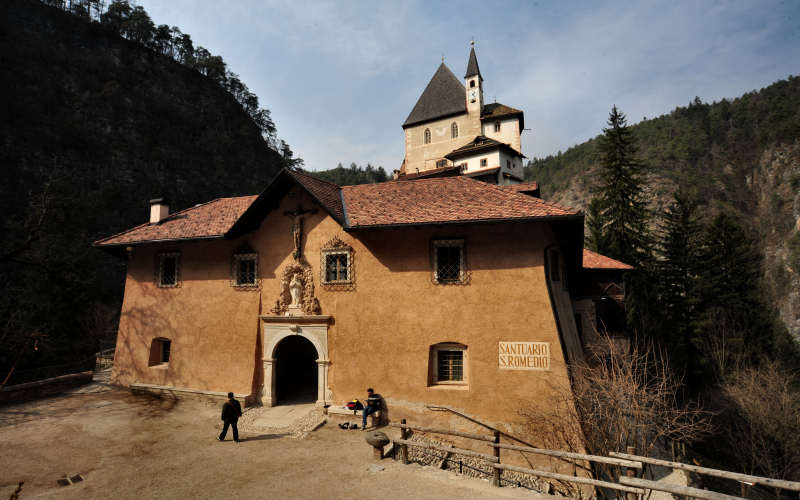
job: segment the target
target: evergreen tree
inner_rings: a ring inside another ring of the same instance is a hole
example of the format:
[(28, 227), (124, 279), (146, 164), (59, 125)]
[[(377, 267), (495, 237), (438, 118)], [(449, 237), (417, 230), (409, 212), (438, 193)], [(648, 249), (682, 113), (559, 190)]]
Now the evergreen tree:
[(592, 199), (587, 208), (586, 215), (586, 226), (587, 232), (585, 238), (585, 247), (591, 250), (602, 254), (604, 252), (600, 250), (600, 245), (602, 245), (602, 221), (599, 214), (600, 208), (600, 200), (596, 198)]
[(692, 327), (694, 314), (696, 283), (699, 267), (697, 254), (700, 246), (701, 227), (697, 218), (696, 203), (680, 190), (674, 194), (674, 200), (662, 216), (661, 230), (658, 247), (659, 259), (656, 265), (659, 309), (662, 315), (660, 338), (664, 341), (671, 355), (673, 366), (678, 369), (684, 367), (690, 384), (696, 374), (696, 363), (697, 352), (692, 343)]
[(757, 361), (761, 356), (773, 354), (774, 343), (777, 337), (771, 315), (765, 303), (759, 282), (760, 258), (751, 240), (739, 224), (729, 215), (721, 212), (706, 228), (699, 254), (696, 304), (697, 312), (694, 323), (693, 345), (700, 352), (698, 360), (702, 373), (723, 375), (728, 363), (733, 360), (746, 361)]
[(635, 267), (626, 277), (626, 308), (628, 312), (629, 327), (642, 333), (650, 333), (655, 323), (652, 310), (653, 294), (651, 283), (651, 269), (652, 255), (647, 227), (648, 212), (642, 186), (643, 165), (636, 156), (637, 150), (635, 140), (626, 122), (625, 115), (613, 106), (609, 116), (608, 127), (603, 129), (604, 135), (600, 137), (598, 147), (600, 154), (600, 181), (594, 193), (590, 231), (594, 246), (599, 252)]
[(648, 215), (642, 187), (643, 183), (641, 177), (643, 166), (636, 156), (637, 150), (635, 140), (627, 124), (625, 115), (613, 105), (608, 122), (608, 127), (603, 129), (604, 134), (600, 139), (598, 147), (601, 156), (600, 163), (600, 183), (595, 192), (596, 208), (601, 224), (598, 250), (607, 255), (638, 268), (649, 261), (649, 246), (647, 230), (647, 221)]

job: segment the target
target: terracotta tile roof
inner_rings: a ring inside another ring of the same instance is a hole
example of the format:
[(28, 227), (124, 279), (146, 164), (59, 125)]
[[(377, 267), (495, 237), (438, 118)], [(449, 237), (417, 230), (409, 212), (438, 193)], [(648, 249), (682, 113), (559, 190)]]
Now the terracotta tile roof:
[(460, 167), (456, 166), (446, 166), (423, 171), (404, 174), (399, 174), (397, 180), (409, 180), (432, 177), (440, 177), (452, 175), (458, 175), (460, 171)]
[(460, 79), (456, 77), (445, 64), (441, 64), (428, 84), (402, 126), (404, 128), (420, 123), (448, 116), (466, 112), (466, 90)]
[(455, 161), (456, 159), (468, 156), (485, 151), (500, 149), (504, 150), (515, 156), (524, 156), (509, 145), (487, 137), (480, 135), (475, 137), (472, 141), (452, 151), (445, 155), (445, 158)]
[(244, 197), (221, 198), (171, 214), (158, 224), (146, 223), (115, 235), (96, 241), (95, 246), (107, 246), (126, 245), (146, 242), (194, 239), (221, 238), (233, 225), (257, 197), (255, 196), (242, 196)]
[(172, 214), (159, 224), (143, 224), (124, 232), (96, 241), (95, 246), (110, 247), (152, 242), (232, 237), (258, 227), (259, 222), (272, 208), (271, 198), (282, 196), (291, 185), (290, 177), (303, 187), (345, 227), (354, 229), (366, 227), (488, 221), (520, 220), (579, 215), (573, 210), (501, 187), (460, 176), (450, 177), (392, 181), (383, 183), (341, 187), (301, 172), (285, 170), (278, 175), (275, 187), (266, 189), (261, 195), (219, 199)]
[(346, 186), (342, 188), (350, 227), (355, 228), (382, 226), (432, 224), (461, 222), (524, 219), (549, 217), (576, 216), (577, 212), (540, 199), (512, 192), (493, 185), (460, 176), (453, 177), (390, 182), (370, 185)]
[(314, 177), (304, 172), (300, 172), (295, 170), (287, 170), (287, 173), (310, 192), (317, 200), (321, 204), (330, 212), (332, 216), (340, 222), (344, 222), (344, 211), (340, 192), (341, 188), (337, 185)]
[(632, 269), (634, 267), (584, 248), (583, 251), (583, 269), (608, 269), (627, 270)]

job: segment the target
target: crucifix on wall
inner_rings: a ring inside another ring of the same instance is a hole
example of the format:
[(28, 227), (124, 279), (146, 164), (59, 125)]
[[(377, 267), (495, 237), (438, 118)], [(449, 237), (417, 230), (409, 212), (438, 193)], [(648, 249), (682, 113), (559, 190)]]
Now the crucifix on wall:
[(292, 216), (293, 220), (292, 224), (291, 231), (293, 237), (294, 247), (293, 257), (298, 261), (302, 255), (302, 230), (303, 226), (302, 221), (304, 215), (317, 213), (317, 209), (311, 209), (303, 210), (299, 204), (295, 211), (285, 211), (284, 216)]

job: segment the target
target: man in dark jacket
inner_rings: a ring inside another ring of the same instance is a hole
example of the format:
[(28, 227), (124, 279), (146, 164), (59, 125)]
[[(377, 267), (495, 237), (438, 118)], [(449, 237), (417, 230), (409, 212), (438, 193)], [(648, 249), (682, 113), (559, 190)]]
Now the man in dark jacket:
[(228, 400), (223, 404), (221, 418), (224, 423), (223, 429), (221, 433), (218, 437), (219, 442), (225, 439), (229, 426), (232, 427), (233, 435), (233, 440), (238, 443), (239, 441), (237, 422), (239, 417), (242, 415), (241, 405), (234, 397), (234, 393), (230, 392), (228, 394)]

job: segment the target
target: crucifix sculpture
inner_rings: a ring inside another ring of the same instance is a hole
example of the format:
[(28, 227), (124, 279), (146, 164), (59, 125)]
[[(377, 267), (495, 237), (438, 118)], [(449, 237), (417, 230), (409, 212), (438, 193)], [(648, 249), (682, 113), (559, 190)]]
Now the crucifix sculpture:
[(313, 214), (317, 212), (317, 209), (313, 209), (303, 210), (299, 204), (295, 211), (284, 211), (284, 216), (293, 216), (293, 221), (291, 229), (292, 237), (293, 235), (294, 249), (293, 256), (295, 260), (299, 260), (302, 255), (302, 219), (305, 214)]

